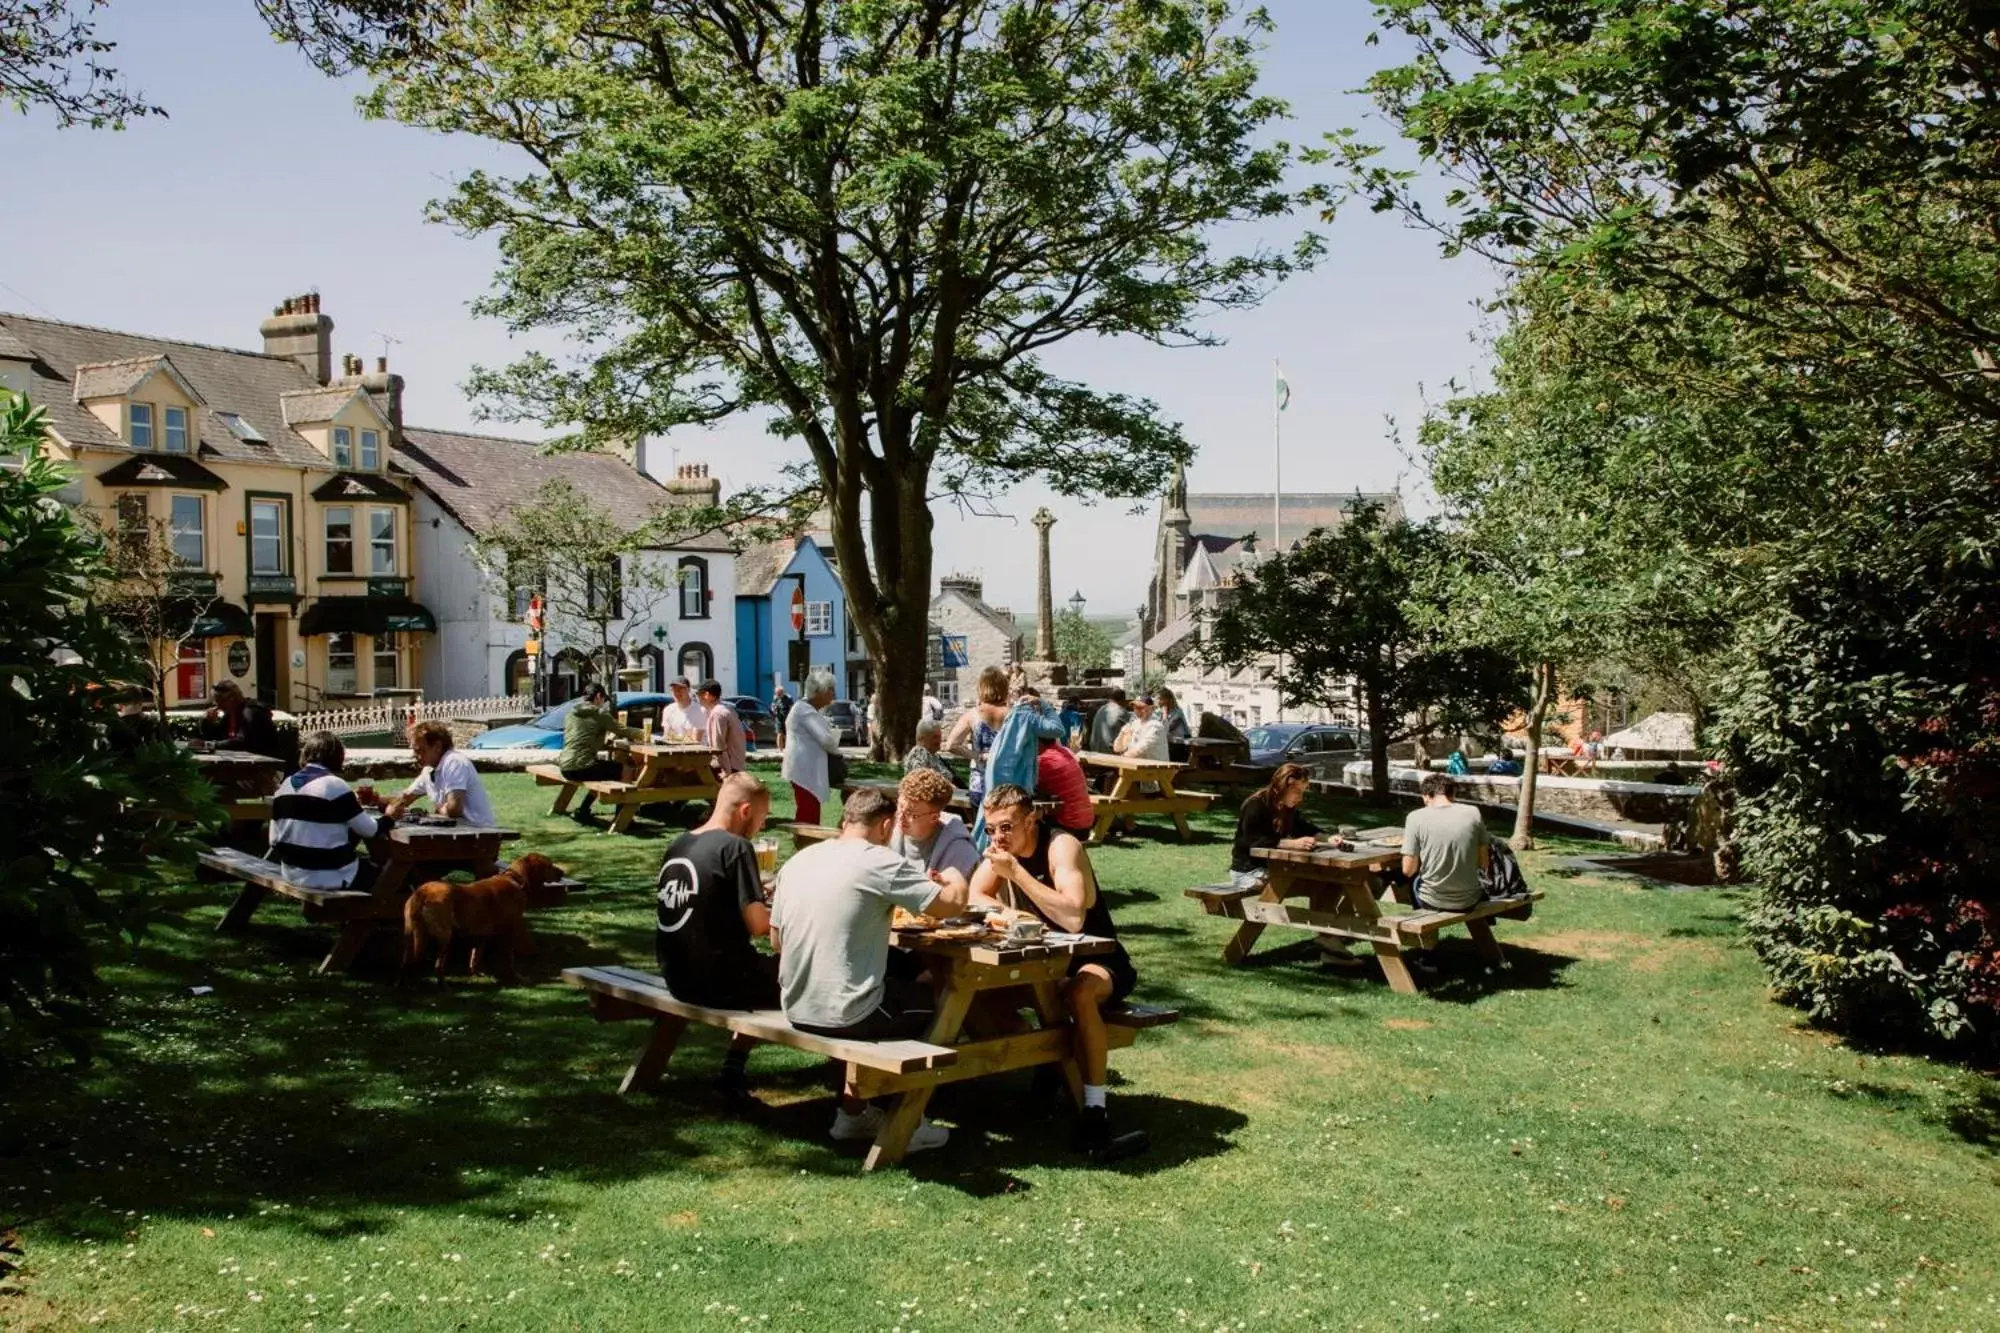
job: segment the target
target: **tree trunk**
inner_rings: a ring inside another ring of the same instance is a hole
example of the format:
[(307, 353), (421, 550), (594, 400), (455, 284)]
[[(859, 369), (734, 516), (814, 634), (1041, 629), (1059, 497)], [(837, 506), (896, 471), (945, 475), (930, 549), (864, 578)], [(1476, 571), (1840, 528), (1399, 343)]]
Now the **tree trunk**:
[(1542, 662), (1537, 665), (1535, 673), (1535, 690), (1528, 721), (1529, 743), (1521, 777), (1515, 827), (1510, 843), (1517, 850), (1531, 850), (1534, 846), (1532, 827), (1542, 728), (1553, 701), (1556, 687), (1556, 673), (1554, 663)]
[(1370, 744), (1372, 798), (1376, 804), (1386, 806), (1391, 800), (1388, 750), (1389, 742), (1384, 720), (1380, 689), (1365, 688), (1364, 696)]
[(932, 561), (932, 538), (927, 476), (910, 469), (886, 477), (882, 485), (869, 487), (871, 518), (869, 541), (863, 542), (859, 518), (859, 486), (850, 505), (833, 505), (833, 537), (848, 598), (848, 611), (869, 650), (875, 672), (881, 743), (892, 760), (914, 745), (928, 665)]

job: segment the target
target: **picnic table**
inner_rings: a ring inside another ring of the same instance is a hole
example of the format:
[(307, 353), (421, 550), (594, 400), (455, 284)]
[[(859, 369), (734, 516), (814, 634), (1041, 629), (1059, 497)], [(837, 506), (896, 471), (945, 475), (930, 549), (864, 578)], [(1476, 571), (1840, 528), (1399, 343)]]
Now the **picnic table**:
[[(1401, 829), (1388, 828), (1359, 831), (1349, 849), (1252, 849), (1252, 856), (1265, 862), (1268, 878), (1262, 890), (1209, 885), (1185, 890), (1210, 913), (1243, 921), (1222, 952), (1225, 963), (1241, 964), (1267, 925), (1299, 927), (1321, 936), (1369, 942), (1391, 988), (1398, 993), (1415, 994), (1418, 988), (1402, 956), (1406, 951), (1434, 947), (1441, 929), (1464, 924), (1484, 959), (1497, 964), (1504, 958), (1489, 921), (1493, 916), (1527, 919), (1540, 890), (1519, 897), (1485, 900), (1462, 912), (1420, 909), (1385, 915), (1381, 899), (1408, 904), (1407, 886), (1387, 879), (1383, 872), (1401, 866)], [(1287, 898), (1306, 898), (1304, 909), (1287, 907)]]
[[(948, 1083), (1044, 1065), (1060, 1065), (1074, 1097), (1080, 1102), (1082, 1087), (1072, 1032), (1061, 1000), (1060, 985), (1074, 957), (1110, 952), (1114, 941), (1091, 936), (1065, 936), (1034, 944), (1010, 944), (997, 934), (981, 940), (942, 940), (929, 931), (900, 931), (895, 944), (922, 954), (940, 985), (936, 1017), (922, 1040), (871, 1042), (820, 1036), (793, 1028), (779, 1011), (715, 1011), (674, 999), (655, 975), (635, 968), (578, 968), (565, 971), (564, 980), (589, 992), (593, 1014), (600, 1021), (652, 1019), (653, 1032), (620, 1091), (655, 1088), (688, 1021), (699, 1021), (745, 1035), (827, 1055), (846, 1063), (844, 1090), (858, 1098), (894, 1097), (884, 1124), (867, 1155), (864, 1171), (900, 1162), (936, 1088)], [(963, 1030), (975, 999), (984, 992), (1026, 987), (1041, 1026), (1030, 1031), (984, 1036)], [(1129, 1005), (1104, 1013), (1110, 1049), (1132, 1045), (1137, 1029), (1175, 1022), (1176, 1011)]]
[(619, 834), (629, 829), (641, 806), (663, 802), (712, 802), (721, 786), (713, 765), (718, 752), (710, 747), (697, 744), (644, 742), (632, 744), (623, 751), (628, 759), (625, 779), (579, 782), (566, 778), (554, 764), (529, 765), (526, 770), (540, 784), (560, 787), (549, 814), (563, 815), (577, 789), (585, 787), (616, 812), (606, 831)]
[(482, 878), (497, 871), (502, 843), (521, 838), (516, 830), (475, 826), (399, 823), (387, 834), (367, 841), (369, 856), (378, 871), (369, 889), (314, 889), (286, 883), (273, 863), (242, 852), (220, 849), (200, 855), (205, 869), (242, 881), (243, 887), (217, 927), (221, 933), (241, 932), (259, 906), (274, 893), (302, 903), (308, 922), (339, 925), (340, 934), (317, 970), (322, 973), (351, 967), (378, 930), (395, 928), (401, 919), (404, 900), (414, 883), (424, 882), (422, 872), (435, 867), (440, 874), (458, 866), (468, 866)]
[(269, 818), (268, 797), (275, 792), (287, 770), (282, 760), (247, 751), (190, 749), (189, 756), (214, 788), (232, 820), (264, 820)]
[[(1183, 843), (1190, 837), (1186, 815), (1205, 811), (1216, 798), (1209, 794), (1176, 792), (1175, 781), (1189, 766), (1171, 761), (1085, 751), (1076, 756), (1086, 769), (1112, 774), (1113, 784), (1110, 793), (1091, 795), (1095, 820), (1089, 842), (1094, 845), (1105, 842), (1119, 822), (1129, 822), (1141, 816), (1166, 815), (1172, 819)], [(1158, 786), (1156, 793), (1139, 790), (1149, 784)]]

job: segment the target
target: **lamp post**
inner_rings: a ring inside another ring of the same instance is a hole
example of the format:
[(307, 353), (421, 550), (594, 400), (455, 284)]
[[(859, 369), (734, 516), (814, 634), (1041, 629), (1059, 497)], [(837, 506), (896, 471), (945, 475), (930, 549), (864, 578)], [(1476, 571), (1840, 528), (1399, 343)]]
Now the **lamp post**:
[(1145, 621), (1146, 607), (1143, 603), (1138, 609), (1139, 678), (1134, 685), (1135, 692), (1143, 689), (1146, 675), (1146, 626)]
[(1078, 589), (1068, 601), (1069, 608), (1080, 618), (1087, 601)]

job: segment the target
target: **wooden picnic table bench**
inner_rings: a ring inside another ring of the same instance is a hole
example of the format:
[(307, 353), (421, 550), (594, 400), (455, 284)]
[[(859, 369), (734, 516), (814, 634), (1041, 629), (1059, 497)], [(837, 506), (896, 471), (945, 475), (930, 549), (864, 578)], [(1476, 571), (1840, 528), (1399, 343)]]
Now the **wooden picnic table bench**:
[[(1094, 845), (1105, 842), (1120, 823), (1128, 823), (1142, 816), (1166, 815), (1171, 818), (1183, 843), (1191, 837), (1186, 815), (1205, 812), (1217, 798), (1211, 794), (1175, 791), (1175, 781), (1189, 766), (1169, 761), (1085, 751), (1076, 756), (1086, 768), (1113, 774), (1112, 791), (1091, 796), (1094, 820), (1089, 842)], [(1157, 786), (1157, 791), (1147, 792), (1139, 789), (1147, 785)]]
[[(1030, 945), (939, 940), (924, 932), (901, 932), (896, 942), (926, 955), (932, 972), (941, 982), (935, 1019), (925, 1039), (873, 1042), (823, 1036), (795, 1029), (779, 1010), (717, 1010), (675, 999), (656, 974), (628, 966), (566, 969), (563, 980), (586, 991), (597, 1021), (650, 1020), (654, 1026), (640, 1055), (619, 1086), (621, 1094), (656, 1087), (688, 1022), (695, 1022), (826, 1056), (846, 1065), (844, 1084), (847, 1094), (865, 1099), (891, 1095), (896, 1098), (865, 1161), (864, 1171), (900, 1161), (935, 1089), (943, 1084), (1045, 1064), (1060, 1065), (1075, 1097), (1081, 1099), (1081, 1079), (1074, 1057), (1073, 1035), (1061, 1004), (1059, 987), (1074, 955), (1108, 952), (1113, 942), (1092, 937)], [(963, 1027), (978, 993), (1016, 987), (1029, 988), (1041, 1026), (1029, 1032), (969, 1039)], [(1130, 1004), (1104, 1013), (1111, 1050), (1131, 1045), (1138, 1030), (1176, 1022), (1177, 1011)]]
[[(1184, 894), (1200, 902), (1205, 912), (1244, 922), (1222, 950), (1225, 963), (1240, 964), (1268, 925), (1298, 927), (1322, 936), (1370, 943), (1393, 991), (1414, 995), (1418, 988), (1402, 956), (1406, 951), (1433, 948), (1442, 929), (1465, 925), (1482, 957), (1495, 964), (1505, 960), (1490, 923), (1493, 918), (1528, 919), (1541, 890), (1509, 898), (1486, 899), (1463, 911), (1420, 909), (1391, 914), (1382, 912), (1381, 898), (1398, 899), (1382, 872), (1401, 863), (1401, 847), (1358, 840), (1352, 850), (1253, 849), (1252, 855), (1266, 862), (1268, 880), (1261, 889), (1220, 885), (1189, 887)], [(1287, 906), (1287, 898), (1306, 897), (1305, 908)], [(1375, 830), (1383, 836), (1401, 831)]]
[[(482, 877), (496, 870), (501, 843), (521, 836), (514, 830), (461, 825), (444, 826), (399, 824), (385, 836), (369, 840), (368, 852), (378, 871), (367, 890), (311, 888), (287, 882), (276, 863), (236, 849), (218, 847), (204, 851), (197, 857), (202, 870), (212, 877), (237, 880), (243, 886), (216, 929), (224, 934), (242, 931), (258, 907), (273, 894), (300, 902), (307, 922), (341, 927), (331, 950), (316, 970), (323, 973), (352, 967), (378, 930), (399, 928), (403, 904), (419, 867), (469, 865)], [(528, 905), (533, 908), (557, 905), (578, 882), (567, 878), (546, 886)]]
[(577, 782), (566, 777), (554, 763), (530, 765), (524, 770), (535, 778), (538, 785), (552, 785), (560, 788), (549, 811), (552, 816), (564, 814), (579, 788), (589, 789), (597, 799), (616, 811), (605, 832), (622, 833), (629, 829), (641, 806), (663, 802), (712, 802), (721, 784), (712, 765), (718, 751), (704, 745), (633, 743), (624, 752), (638, 763), (629, 765), (626, 779)]

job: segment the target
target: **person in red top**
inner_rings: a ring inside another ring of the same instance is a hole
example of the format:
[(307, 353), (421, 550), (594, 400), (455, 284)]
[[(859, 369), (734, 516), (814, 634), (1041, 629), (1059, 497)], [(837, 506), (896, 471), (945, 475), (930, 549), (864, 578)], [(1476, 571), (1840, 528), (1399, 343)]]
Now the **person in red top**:
[(1058, 741), (1045, 738), (1039, 742), (1035, 793), (1058, 802), (1054, 820), (1062, 829), (1082, 839), (1088, 840), (1094, 823), (1088, 782), (1076, 756)]

